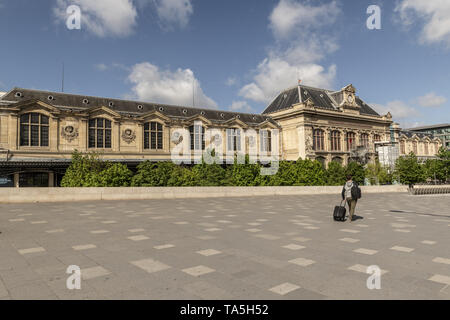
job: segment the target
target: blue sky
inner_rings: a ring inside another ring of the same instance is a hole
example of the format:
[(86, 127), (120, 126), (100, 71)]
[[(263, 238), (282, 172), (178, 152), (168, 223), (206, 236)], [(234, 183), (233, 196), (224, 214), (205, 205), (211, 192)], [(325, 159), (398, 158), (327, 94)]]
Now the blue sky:
[[(81, 94), (134, 99), (163, 103), (191, 105), (194, 86), (196, 106), (260, 113), (281, 89), (296, 85), (298, 76), (305, 85), (317, 86), (337, 90), (352, 82), (359, 95), (381, 113), (391, 112), (403, 127), (450, 122), (450, 1), (430, 0), (395, 0), (391, 1), (369, 0), (161, 0), (0, 0), (0, 91), (6, 91), (15, 86), (54, 91), (61, 91), (61, 65), (66, 64), (65, 92)], [(81, 30), (70, 30), (66, 27), (67, 7), (74, 4), (81, 8)], [(381, 7), (381, 30), (370, 30), (366, 27), (367, 9), (371, 4)]]

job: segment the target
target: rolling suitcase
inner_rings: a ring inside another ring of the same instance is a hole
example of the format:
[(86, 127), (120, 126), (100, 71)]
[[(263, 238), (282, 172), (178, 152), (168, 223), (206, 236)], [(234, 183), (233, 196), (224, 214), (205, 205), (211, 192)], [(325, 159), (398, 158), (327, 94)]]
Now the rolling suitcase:
[(342, 202), (346, 201), (344, 199), (339, 206), (335, 206), (334, 210), (333, 217), (335, 221), (345, 221), (346, 211), (345, 204), (344, 202), (344, 206), (342, 206)]

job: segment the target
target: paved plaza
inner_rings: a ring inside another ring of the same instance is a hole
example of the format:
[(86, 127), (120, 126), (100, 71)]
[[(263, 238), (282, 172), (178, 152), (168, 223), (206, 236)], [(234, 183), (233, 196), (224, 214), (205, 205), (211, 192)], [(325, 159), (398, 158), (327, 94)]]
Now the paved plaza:
[[(0, 204), (0, 299), (450, 299), (450, 196), (412, 196), (405, 194), (366, 194), (358, 204), (356, 212), (358, 219), (353, 222), (334, 222), (331, 217), (333, 208), (339, 201), (339, 195), (294, 196), (102, 202), (15, 204)], [(70, 290), (66, 288), (67, 268), (73, 264), (81, 268), (81, 290)], [(367, 266), (376, 265), (381, 268), (381, 290), (368, 290), (367, 285)]]

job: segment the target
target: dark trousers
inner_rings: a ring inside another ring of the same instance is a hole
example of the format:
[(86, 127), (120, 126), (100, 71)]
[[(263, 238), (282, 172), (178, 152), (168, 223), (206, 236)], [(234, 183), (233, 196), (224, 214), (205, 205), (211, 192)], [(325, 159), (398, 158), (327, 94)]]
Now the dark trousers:
[(355, 211), (357, 200), (353, 200), (352, 198), (348, 198), (346, 199), (349, 209), (349, 219), (352, 220)]

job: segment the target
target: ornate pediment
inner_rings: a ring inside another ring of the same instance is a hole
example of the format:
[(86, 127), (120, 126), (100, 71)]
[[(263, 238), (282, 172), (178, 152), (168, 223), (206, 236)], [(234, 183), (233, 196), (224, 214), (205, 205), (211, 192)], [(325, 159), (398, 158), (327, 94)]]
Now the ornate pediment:
[(235, 125), (241, 128), (248, 128), (248, 125), (246, 124), (238, 118), (236, 117), (233, 118), (228, 120), (224, 123), (224, 124), (228, 126), (231, 126)]
[(103, 106), (98, 106), (100, 107), (93, 107), (82, 112), (80, 115), (90, 117), (94, 117), (105, 116), (110, 118), (114, 120), (120, 120), (121, 116), (120, 114), (113, 110), (107, 107)]
[(137, 120), (145, 122), (147, 122), (151, 120), (158, 119), (164, 122), (170, 122), (170, 118), (159, 112), (154, 110), (154, 111), (149, 112), (139, 117)]
[(213, 123), (202, 115), (200, 113), (189, 118), (184, 120), (183, 123), (183, 124), (188, 125), (192, 125), (197, 121), (201, 121), (202, 123), (207, 125), (209, 126), (213, 125), (211, 124)]
[(58, 116), (61, 112), (57, 107), (51, 105), (36, 99), (32, 99), (32, 100), (23, 101), (18, 103), (14, 105), (13, 110), (17, 110), (18, 114), (22, 114), (32, 112), (43, 112), (52, 117), (54, 117)]
[(342, 91), (354, 94), (356, 94), (356, 88), (351, 84), (348, 85), (342, 89)]

